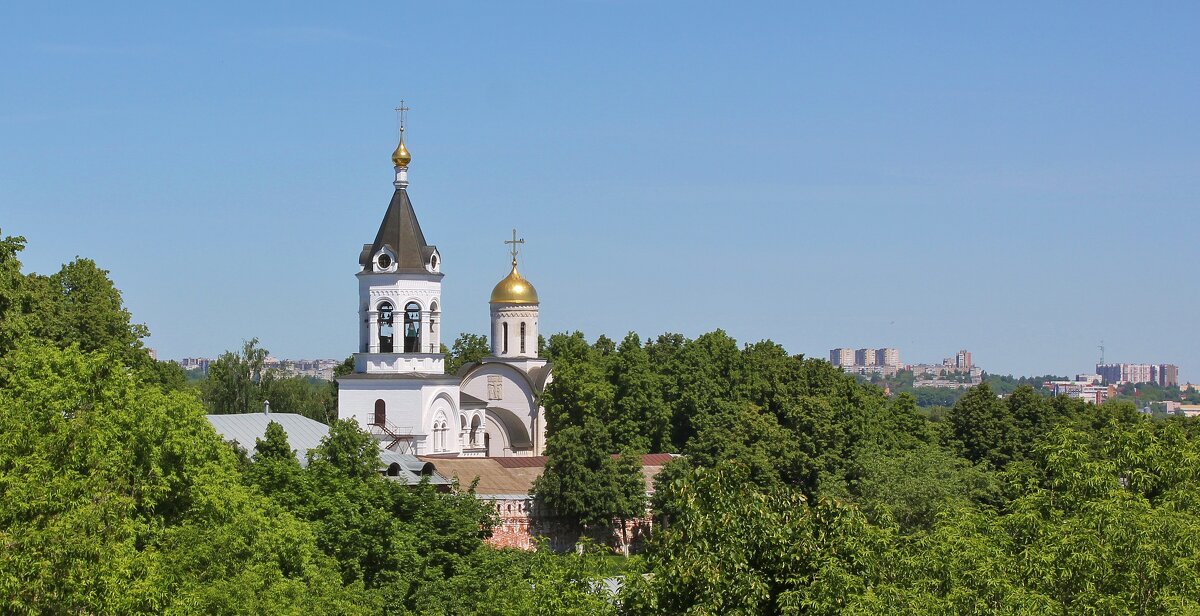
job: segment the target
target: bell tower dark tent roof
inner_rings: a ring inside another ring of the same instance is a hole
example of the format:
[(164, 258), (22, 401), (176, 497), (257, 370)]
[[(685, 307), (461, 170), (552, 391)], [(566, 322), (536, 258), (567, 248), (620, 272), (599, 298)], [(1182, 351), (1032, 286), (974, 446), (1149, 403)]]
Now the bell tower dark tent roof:
[(398, 271), (428, 273), (430, 260), (436, 250), (435, 246), (427, 244), (407, 192), (404, 188), (397, 187), (373, 243), (364, 245), (360, 258), (360, 264), (365, 271), (370, 270), (373, 257), (383, 248), (387, 247), (394, 253)]

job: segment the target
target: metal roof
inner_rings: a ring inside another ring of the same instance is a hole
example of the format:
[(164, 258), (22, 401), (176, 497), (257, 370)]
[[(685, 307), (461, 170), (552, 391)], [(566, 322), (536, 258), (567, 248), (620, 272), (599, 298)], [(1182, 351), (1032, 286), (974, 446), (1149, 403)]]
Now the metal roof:
[(395, 191), (373, 244), (365, 245), (360, 256), (360, 264), (364, 271), (370, 271), (373, 257), (381, 249), (386, 246), (394, 252), (398, 271), (406, 272), (429, 273), (426, 267), (436, 248), (426, 243), (414, 210), (405, 189), (399, 187)]
[(307, 466), (308, 451), (318, 446), (328, 432), (328, 426), (322, 423), (297, 414), (285, 413), (248, 413), (246, 414), (231, 414), (207, 415), (206, 417), (223, 439), (237, 443), (253, 456), (256, 440), (263, 438), (268, 424), (272, 422), (279, 423), (286, 433), (290, 445), (302, 466)]
[[(205, 415), (224, 440), (236, 442), (253, 455), (256, 441), (263, 438), (270, 422), (279, 423), (286, 433), (288, 441), (301, 465), (306, 467), (308, 463), (308, 452), (320, 445), (321, 440), (328, 434), (328, 425), (297, 414), (285, 413), (252, 413), (238, 414)], [(389, 479), (403, 482), (410, 485), (417, 484), (426, 476), (433, 485), (445, 485), (450, 483), (446, 478), (438, 474), (432, 465), (412, 455), (397, 453), (381, 449), (381, 472)]]

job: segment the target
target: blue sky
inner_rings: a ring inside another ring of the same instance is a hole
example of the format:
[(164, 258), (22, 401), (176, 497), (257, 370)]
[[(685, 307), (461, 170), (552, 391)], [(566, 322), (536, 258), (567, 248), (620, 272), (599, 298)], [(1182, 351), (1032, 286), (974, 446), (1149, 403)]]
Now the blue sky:
[(489, 289), (507, 273), (504, 243), (514, 222), (527, 242), (522, 268), (541, 293), (544, 333), (580, 329), (589, 336), (676, 331), (692, 336), (721, 327), (745, 343), (769, 337), (796, 353), (825, 357), (832, 346), (896, 346), (904, 361), (934, 361), (967, 347), (986, 370), (1022, 374), (1087, 372), (1103, 338), (1109, 361), (1177, 362), (1185, 379), (1200, 380), (1197, 203), (1200, 197), (1200, 5), (1193, 3), (870, 4), (573, 2), (569, 3), (376, 3), (208, 3), (183, 8), (156, 3), (4, 5), (0, 17), (0, 230), (27, 237), (26, 268), (47, 273), (79, 254), (108, 269), (162, 357), (213, 356), (255, 335), (278, 357), (346, 357), (356, 346), (356, 259), (362, 244), (371, 241), (390, 197), (397, 102), (409, 101), (410, 194), (427, 235), (444, 256), (444, 332), (486, 332)]

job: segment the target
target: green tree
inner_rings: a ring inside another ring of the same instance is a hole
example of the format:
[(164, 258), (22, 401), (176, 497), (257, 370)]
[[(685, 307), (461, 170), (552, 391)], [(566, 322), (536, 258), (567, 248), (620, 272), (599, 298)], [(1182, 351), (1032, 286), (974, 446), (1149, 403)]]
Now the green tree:
[(637, 517), (645, 512), (645, 490), (638, 456), (631, 452), (621, 457), (612, 456), (613, 447), (605, 426), (597, 417), (584, 417), (583, 425), (563, 427), (548, 438), (546, 452), (548, 459), (544, 472), (534, 483), (533, 492), (542, 504), (564, 521), (581, 530), (591, 527), (602, 527), (611, 523), (614, 518)]
[[(543, 393), (542, 400), (547, 420), (547, 439), (561, 429), (572, 426), (582, 426), (588, 417), (607, 422), (613, 417), (615, 390), (606, 373), (607, 360), (603, 358), (587, 344), (580, 332), (569, 335), (557, 334), (551, 337), (549, 345), (555, 367), (554, 378)], [(609, 442), (604, 451), (613, 451)], [(611, 438), (605, 429), (605, 439)]]
[(630, 332), (618, 346), (615, 358), (609, 365), (610, 373), (609, 378), (614, 387), (614, 399), (613, 418), (608, 425), (616, 446), (659, 452), (669, 446), (670, 410), (662, 399), (660, 382), (651, 365), (649, 356), (636, 333)]
[(849, 601), (883, 579), (891, 551), (889, 532), (871, 526), (863, 515), (854, 508), (825, 499), (811, 506), (799, 492), (779, 485), (763, 492), (754, 487), (744, 466), (722, 464), (713, 469), (698, 469), (664, 487), (672, 493), (667, 499), (679, 505), (670, 525), (656, 530), (645, 560), (653, 576), (630, 576), (621, 599), (628, 614), (841, 614)]
[(208, 377), (204, 382), (202, 388), (204, 402), (213, 414), (231, 414), (255, 412), (260, 411), (264, 397), (260, 383), (266, 370), (264, 366), (268, 351), (257, 346), (259, 339), (253, 338), (245, 342), (240, 353), (226, 352), (221, 354), (218, 359), (210, 363)]
[(270, 401), (272, 410), (279, 412), (294, 413), (328, 424), (337, 418), (337, 390), (330, 383), (299, 375), (282, 377), (273, 371), (268, 371), (259, 382), (256, 396)]
[(461, 367), (488, 357), (491, 353), (490, 345), (487, 336), (469, 333), (461, 333), (454, 341), (445, 360), (445, 373), (449, 375), (456, 374)]
[(162, 391), (121, 366), (112, 349), (90, 353), (29, 341), (0, 359), (0, 545), (0, 604), (4, 613), (231, 613), (289, 611), (320, 613), (365, 613), (371, 601), (353, 587), (343, 587), (328, 559), (318, 551), (310, 528), (240, 484), (234, 455), (205, 420), (202, 406), (188, 393)]
[(983, 383), (970, 389), (954, 406), (947, 419), (952, 431), (951, 435), (963, 456), (973, 462), (987, 462), (996, 468), (1002, 468), (1013, 459), (1016, 446), (1017, 426), (1008, 406), (995, 395), (987, 383)]
[(131, 315), (124, 306), (121, 294), (108, 277), (108, 271), (98, 268), (92, 260), (78, 257), (48, 279), (57, 291), (60, 299), (55, 307), (55, 317), (48, 323), (52, 338), (67, 344), (76, 344), (86, 351), (105, 349), (118, 349), (127, 360), (134, 351), (142, 351), (141, 339), (149, 335), (145, 325), (131, 324)]

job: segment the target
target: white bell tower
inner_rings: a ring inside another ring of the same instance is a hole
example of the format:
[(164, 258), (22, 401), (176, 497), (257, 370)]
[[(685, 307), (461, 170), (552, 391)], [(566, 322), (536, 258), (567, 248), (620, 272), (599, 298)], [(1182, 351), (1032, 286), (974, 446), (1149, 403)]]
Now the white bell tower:
[(371, 374), (408, 373), (443, 374), (444, 358), (440, 351), (441, 282), (443, 278), (440, 255), (435, 247), (426, 243), (407, 192), (407, 172), (411, 158), (404, 141), (403, 111), (408, 109), (401, 105), (400, 142), (392, 156), (395, 171), (394, 194), (373, 243), (364, 246), (360, 256), (359, 348), (355, 356), (355, 372)]
[(354, 373), (338, 376), (338, 417), (352, 419), (378, 439), (385, 450), (403, 454), (437, 454), (462, 452), (460, 441), (450, 438), (450, 427), (461, 424), (459, 379), (444, 374), (444, 357), (441, 353), (442, 261), (437, 248), (426, 241), (408, 194), (408, 167), (412, 159), (405, 142), (405, 108), (403, 101), (397, 111), (400, 115), (399, 143), (391, 156), (395, 172), (393, 194), (373, 242), (364, 245), (359, 256), (358, 347), (354, 357)]

